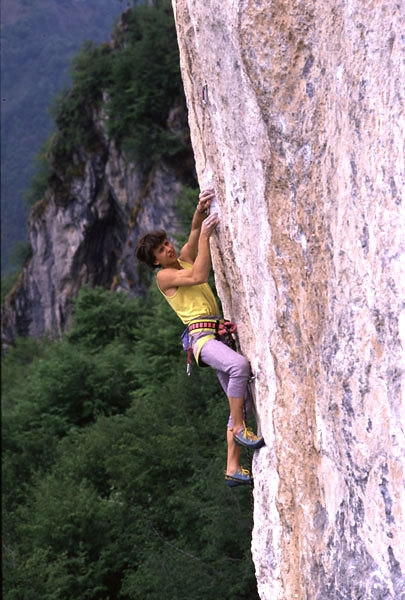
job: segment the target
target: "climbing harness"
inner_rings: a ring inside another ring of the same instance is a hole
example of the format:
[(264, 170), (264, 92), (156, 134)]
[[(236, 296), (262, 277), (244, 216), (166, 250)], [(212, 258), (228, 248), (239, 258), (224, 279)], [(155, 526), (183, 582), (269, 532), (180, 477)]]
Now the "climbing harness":
[[(237, 328), (235, 324), (227, 320), (215, 318), (212, 319), (209, 318), (205, 319), (193, 320), (183, 332), (181, 338), (183, 348), (187, 354), (187, 365), (186, 370), (189, 377), (191, 374), (191, 358), (193, 354), (193, 350), (191, 344), (190, 335), (194, 335), (208, 331), (212, 331), (212, 335), (207, 339), (217, 339), (233, 349), (236, 350), (236, 345), (235, 336)], [(196, 360), (197, 364), (200, 366), (206, 366), (198, 358), (201, 348), (200, 346)]]
[(237, 328), (235, 324), (227, 320), (213, 319), (201, 321), (195, 321), (191, 323), (188, 327), (189, 333), (193, 332), (197, 333), (201, 332), (206, 329), (212, 330), (215, 334), (216, 339), (225, 343), (230, 346), (234, 346), (235, 342), (233, 336), (236, 332)]
[(182, 334), (181, 336), (181, 340), (183, 348), (186, 351), (187, 355), (187, 364), (186, 371), (188, 376), (192, 375), (191, 374), (191, 360), (192, 350), (188, 327), (186, 328)]
[(216, 332), (218, 340), (222, 341), (222, 342), (236, 351), (236, 342), (235, 337), (237, 329), (237, 326), (233, 323), (229, 321), (224, 321), (223, 323), (219, 323)]
[(188, 327), (188, 331), (190, 332), (194, 331), (195, 332), (199, 332), (205, 329), (211, 329), (215, 331), (217, 327), (217, 320), (210, 320), (206, 321), (196, 321), (191, 323)]

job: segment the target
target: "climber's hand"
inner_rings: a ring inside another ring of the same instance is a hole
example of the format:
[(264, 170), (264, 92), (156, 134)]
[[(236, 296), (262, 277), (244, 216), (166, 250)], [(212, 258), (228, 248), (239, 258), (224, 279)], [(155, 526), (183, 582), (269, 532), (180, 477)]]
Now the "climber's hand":
[(201, 232), (201, 234), (207, 236), (205, 237), (210, 237), (213, 232), (218, 224), (219, 222), (219, 218), (217, 213), (214, 213), (210, 215), (203, 221)]
[(199, 197), (199, 201), (197, 207), (197, 211), (201, 213), (208, 211), (209, 208), (211, 203), (212, 198), (215, 196), (215, 192), (211, 189), (207, 189), (200, 192)]

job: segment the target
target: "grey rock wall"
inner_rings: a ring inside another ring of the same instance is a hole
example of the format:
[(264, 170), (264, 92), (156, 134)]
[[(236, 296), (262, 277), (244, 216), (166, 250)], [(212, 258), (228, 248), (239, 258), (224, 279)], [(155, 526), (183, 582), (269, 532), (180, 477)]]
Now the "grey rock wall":
[(24, 269), (17, 284), (5, 301), (2, 317), (2, 341), (6, 346), (17, 336), (42, 337), (45, 333), (57, 337), (70, 325), (74, 300), (82, 285), (97, 286), (115, 290), (127, 290), (132, 296), (144, 293), (144, 286), (134, 258), (134, 248), (139, 237), (148, 230), (160, 228), (175, 232), (181, 229), (176, 212), (176, 204), (183, 184), (191, 174), (161, 160), (151, 171), (144, 172), (125, 159), (104, 133), (103, 120), (96, 115), (94, 125), (98, 131), (102, 150), (93, 155), (79, 148), (75, 157), (77, 175), (67, 185), (64, 173), (60, 173), (60, 180), (48, 189), (44, 197), (32, 210), (29, 222), (29, 237), (32, 248), (32, 257)]
[(404, 455), (405, 244), (404, 169), (405, 36), (404, 3), (393, 0), (348, 1), (214, 0), (173, 0), (193, 147), (201, 187), (215, 184), (222, 220), (212, 245), (216, 281), (226, 316), (237, 321), (241, 345), (256, 374), (256, 398), (259, 422), (268, 445), (254, 456), (254, 522), (252, 552), (261, 600), (368, 600), (405, 598)]

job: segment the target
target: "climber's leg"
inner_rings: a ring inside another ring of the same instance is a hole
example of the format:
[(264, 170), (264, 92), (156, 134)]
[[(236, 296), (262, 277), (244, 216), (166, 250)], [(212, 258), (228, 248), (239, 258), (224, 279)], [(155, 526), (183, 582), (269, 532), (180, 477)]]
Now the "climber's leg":
[(215, 339), (211, 339), (202, 347), (200, 355), (203, 362), (216, 370), (220, 382), (228, 398), (245, 398), (248, 379), (250, 375), (250, 365), (246, 358), (223, 343)]
[(227, 461), (226, 474), (230, 475), (234, 473), (239, 468), (240, 464), (240, 455), (241, 447), (236, 444), (233, 439), (233, 432), (227, 428), (227, 434), (226, 432), (227, 442)]
[(219, 380), (229, 400), (233, 433), (233, 438), (237, 445), (242, 445), (254, 449), (261, 447), (264, 443), (262, 438), (255, 436), (251, 430), (247, 429), (244, 420), (244, 406), (247, 384), (250, 373), (250, 365), (246, 358), (242, 355), (236, 352), (218, 340), (211, 339), (202, 346), (200, 357), (203, 362), (216, 369)]
[(227, 443), (228, 447), (227, 460), (227, 467), (225, 477), (225, 483), (231, 487), (242, 485), (251, 484), (252, 479), (250, 471), (239, 466), (240, 458), (240, 447), (236, 445), (233, 439), (233, 432), (227, 427)]

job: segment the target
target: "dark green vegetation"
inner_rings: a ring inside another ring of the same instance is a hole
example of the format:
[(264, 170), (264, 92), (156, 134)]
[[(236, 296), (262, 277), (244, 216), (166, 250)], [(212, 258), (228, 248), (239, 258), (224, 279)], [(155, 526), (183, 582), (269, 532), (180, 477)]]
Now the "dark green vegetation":
[(180, 344), (181, 324), (154, 290), (146, 300), (131, 300), (125, 295), (99, 290), (82, 289), (76, 304), (73, 329), (58, 342), (20, 340), (3, 360), (3, 597), (7, 600), (113, 599), (166, 600), (255, 600), (257, 594), (250, 549), (252, 520), (249, 488), (228, 489), (224, 484), (227, 403), (212, 370), (193, 368), (192, 377), (186, 377), (185, 356)]
[(123, 28), (114, 34), (116, 49), (107, 44), (97, 45), (86, 43), (71, 64), (72, 87), (62, 92), (54, 101), (51, 112), (56, 126), (56, 132), (44, 154), (49, 157), (50, 176), (72, 163), (73, 153), (83, 146), (87, 150), (97, 152), (99, 137), (93, 122), (95, 109), (103, 108), (106, 116), (105, 126), (108, 134), (125, 153), (128, 160), (147, 167), (160, 158), (174, 155), (183, 149), (180, 140), (167, 130), (167, 120), (170, 110), (178, 99), (184, 97), (180, 73), (178, 47), (171, 4), (170, 0), (163, 0), (151, 6), (137, 6), (126, 15)]

